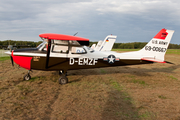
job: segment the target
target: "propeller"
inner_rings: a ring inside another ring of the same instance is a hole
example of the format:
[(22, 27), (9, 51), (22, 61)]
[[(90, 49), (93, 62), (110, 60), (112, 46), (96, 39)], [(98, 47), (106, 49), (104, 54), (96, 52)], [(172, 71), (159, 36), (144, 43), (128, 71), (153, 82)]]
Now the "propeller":
[(14, 50), (11, 50), (11, 57), (10, 55), (11, 59), (12, 66), (14, 66), (13, 55)]
[(11, 59), (12, 66), (14, 66), (14, 63), (12, 55), (11, 57), (10, 55)]

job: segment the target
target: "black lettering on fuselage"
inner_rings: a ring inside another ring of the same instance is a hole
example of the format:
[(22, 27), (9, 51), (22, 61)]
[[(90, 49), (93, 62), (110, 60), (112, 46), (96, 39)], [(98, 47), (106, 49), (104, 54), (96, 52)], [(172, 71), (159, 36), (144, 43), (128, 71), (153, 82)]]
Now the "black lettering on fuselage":
[(94, 58), (70, 58), (69, 61), (69, 65), (74, 65), (75, 63), (79, 65), (96, 65), (97, 62), (98, 64), (98, 59)]

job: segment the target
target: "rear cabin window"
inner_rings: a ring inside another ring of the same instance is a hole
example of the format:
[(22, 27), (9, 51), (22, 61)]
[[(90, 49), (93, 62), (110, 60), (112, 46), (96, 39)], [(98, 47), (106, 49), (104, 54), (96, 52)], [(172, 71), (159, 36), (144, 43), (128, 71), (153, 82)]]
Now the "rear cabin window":
[(71, 53), (74, 54), (85, 54), (87, 52), (81, 47), (72, 47), (72, 49)]

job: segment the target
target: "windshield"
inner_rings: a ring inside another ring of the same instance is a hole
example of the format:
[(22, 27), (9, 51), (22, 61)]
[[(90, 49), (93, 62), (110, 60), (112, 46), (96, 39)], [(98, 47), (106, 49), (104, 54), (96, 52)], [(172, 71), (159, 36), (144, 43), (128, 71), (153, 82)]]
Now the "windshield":
[(46, 44), (46, 41), (42, 41), (44, 42), (37, 46), (38, 50), (40, 48), (45, 44)]
[(95, 51), (91, 48), (89, 47), (88, 47), (87, 46), (88, 49), (91, 53)]

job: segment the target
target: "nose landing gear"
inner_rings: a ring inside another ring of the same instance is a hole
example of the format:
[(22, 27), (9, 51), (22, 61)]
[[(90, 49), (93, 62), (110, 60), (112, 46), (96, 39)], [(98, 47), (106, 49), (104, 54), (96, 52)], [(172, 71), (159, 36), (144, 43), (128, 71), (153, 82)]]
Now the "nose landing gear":
[(31, 71), (28, 71), (28, 74), (27, 74), (22, 78), (27, 81), (31, 79), (30, 72)]

